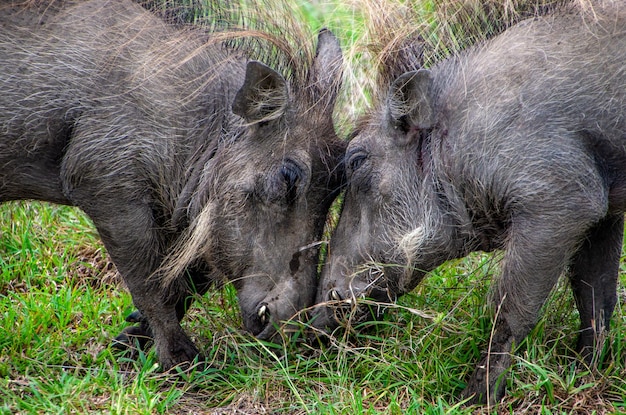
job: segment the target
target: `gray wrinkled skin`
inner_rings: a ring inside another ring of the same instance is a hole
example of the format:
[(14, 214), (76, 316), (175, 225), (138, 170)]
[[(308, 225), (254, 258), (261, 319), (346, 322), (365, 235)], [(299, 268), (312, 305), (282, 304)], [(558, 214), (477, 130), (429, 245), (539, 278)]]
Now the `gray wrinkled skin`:
[[(521, 342), (537, 322), (539, 311), (563, 271), (570, 279), (582, 323), (577, 348), (590, 363), (597, 355), (596, 342), (607, 328), (616, 302), (616, 287), (623, 233), (623, 217), (626, 201), (626, 2), (618, 1), (604, 10), (596, 4), (594, 16), (573, 10), (556, 12), (551, 16), (526, 20), (481, 46), (444, 61), (429, 70), (421, 69), (401, 75), (362, 121), (346, 152), (347, 188), (343, 210), (329, 248), (329, 257), (320, 282), (314, 326), (331, 331), (341, 323), (342, 312), (362, 296), (388, 302), (414, 288), (428, 271), (450, 259), (461, 257), (472, 251), (503, 250), (501, 273), (493, 293), (494, 308), (499, 308), (490, 356), (483, 357), (463, 394), (474, 401), (497, 400), (504, 395), (504, 382), (500, 377), (510, 367), (512, 347)], [(365, 309), (353, 307), (357, 318), (363, 318)]]
[(343, 176), (338, 164), (346, 147), (335, 135), (331, 115), (341, 76), (341, 52), (334, 36), (327, 31), (320, 32), (316, 54), (305, 79), (286, 79), (277, 72), (215, 42), (204, 32), (191, 29), (174, 29), (135, 4), (124, 0), (96, 0), (80, 4), (49, 20), (38, 29), (2, 26), (0, 45), (0, 201), (34, 199), (80, 207), (92, 219), (106, 247), (128, 287), (139, 312), (132, 315), (142, 323), (127, 334), (153, 335), (160, 364), (166, 369), (195, 358), (199, 351), (180, 326), (192, 292), (202, 293), (227, 278), (236, 285), (245, 328), (262, 339), (277, 339), (277, 326), (314, 302), (318, 246), (328, 209)]

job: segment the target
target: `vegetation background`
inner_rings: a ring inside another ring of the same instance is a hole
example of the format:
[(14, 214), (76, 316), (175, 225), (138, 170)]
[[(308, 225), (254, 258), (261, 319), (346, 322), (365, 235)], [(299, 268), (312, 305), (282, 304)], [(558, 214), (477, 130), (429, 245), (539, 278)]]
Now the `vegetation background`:
[[(281, 346), (259, 341), (243, 331), (234, 290), (230, 285), (199, 298), (183, 325), (209, 358), (210, 366), (178, 377), (161, 375), (153, 351), (132, 359), (108, 347), (112, 338), (127, 324), (124, 319), (133, 309), (131, 298), (120, 281), (90, 221), (78, 209), (31, 202), (12, 202), (0, 206), (0, 414), (25, 413), (335, 414), (589, 414), (626, 413), (626, 316), (624, 312), (626, 269), (622, 266), (619, 300), (605, 346), (604, 363), (591, 369), (578, 364), (573, 355), (578, 319), (567, 283), (563, 281), (545, 306), (543, 317), (516, 356), (507, 383), (508, 394), (497, 407), (464, 407), (457, 397), (488, 341), (491, 325), (491, 311), (484, 300), (498, 268), (497, 256), (478, 254), (448, 263), (432, 272), (415, 291), (389, 306), (383, 321), (366, 323), (318, 348), (298, 342)], [(347, 57), (346, 86), (337, 113), (338, 129), (346, 136), (356, 117), (366, 108), (375, 78), (375, 58), (382, 35), (375, 28), (383, 14), (402, 4), (375, 0), (322, 0), (316, 1), (292, 0), (284, 12), (298, 14), (313, 36), (320, 27), (329, 27), (339, 36)], [(427, 65), (502, 30), (509, 24), (556, 2), (525, 0), (476, 1), (472, 0), (414, 0), (410, 5), (414, 25), (404, 26), (397, 20), (397, 32), (416, 30), (426, 42), (425, 57)], [(199, 24), (207, 22), (198, 1), (153, 2), (151, 6)]]

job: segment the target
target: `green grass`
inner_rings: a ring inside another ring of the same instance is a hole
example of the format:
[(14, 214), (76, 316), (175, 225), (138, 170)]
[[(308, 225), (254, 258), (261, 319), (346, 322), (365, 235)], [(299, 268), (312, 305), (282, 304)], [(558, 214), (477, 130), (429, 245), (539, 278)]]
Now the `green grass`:
[[(472, 414), (476, 413), (597, 414), (626, 412), (626, 314), (622, 308), (625, 299), (626, 265), (622, 267), (619, 301), (606, 342), (604, 363), (598, 368), (578, 367), (571, 348), (575, 344), (578, 322), (572, 297), (565, 282), (553, 294), (538, 325), (516, 355), (507, 380), (507, 396), (498, 408), (464, 407), (457, 397), (488, 341), (492, 323), (485, 299), (492, 276), (497, 274), (497, 262), (491, 256), (479, 254), (446, 264), (430, 274), (416, 290), (389, 307), (382, 321), (361, 324), (317, 347), (298, 342), (281, 346), (258, 341), (243, 330), (232, 285), (200, 297), (184, 321), (184, 327), (207, 357), (207, 365), (177, 376), (160, 374), (153, 350), (132, 359), (110, 348), (110, 340), (127, 325), (123, 318), (134, 309), (129, 295), (117, 277), (89, 220), (76, 209), (37, 203), (8, 203), (0, 208), (0, 414), (26, 413), (102, 413), (127, 414), (192, 413), (241, 414)], [(358, 2), (347, 4), (336, 2), (303, 4), (304, 14), (313, 31), (328, 25), (339, 35), (349, 61), (356, 65), (368, 56), (352, 44), (360, 41), (366, 21)], [(353, 66), (347, 74), (349, 88), (344, 92), (341, 122), (346, 130), (369, 97), (358, 88), (365, 72)], [(433, 4), (425, 3), (424, 13), (435, 10)]]
[[(489, 312), (485, 302), (491, 276), (497, 272), (497, 262), (484, 254), (449, 263), (433, 272), (413, 293), (406, 295), (388, 309), (383, 321), (366, 323), (318, 348), (301, 343), (279, 346), (258, 341), (243, 331), (234, 290), (230, 286), (201, 298), (190, 312), (184, 326), (204, 351), (210, 364), (189, 373), (169, 377), (159, 372), (153, 350), (132, 360), (108, 347), (111, 339), (126, 325), (123, 319), (133, 308), (128, 294), (112, 275), (90, 222), (76, 209), (36, 203), (12, 203), (1, 206), (0, 256), (3, 265), (0, 283), (0, 413), (167, 413), (406, 414), (496, 413), (484, 407), (464, 408), (457, 398), (480, 353), (487, 345), (490, 328)], [(570, 347), (575, 344), (577, 317), (570, 292), (563, 283), (551, 298), (544, 316), (516, 356), (509, 376), (507, 397), (497, 413), (576, 414), (626, 412), (625, 349), (626, 316), (618, 303), (602, 367), (591, 370), (577, 367)], [(623, 298), (624, 272), (619, 294)]]

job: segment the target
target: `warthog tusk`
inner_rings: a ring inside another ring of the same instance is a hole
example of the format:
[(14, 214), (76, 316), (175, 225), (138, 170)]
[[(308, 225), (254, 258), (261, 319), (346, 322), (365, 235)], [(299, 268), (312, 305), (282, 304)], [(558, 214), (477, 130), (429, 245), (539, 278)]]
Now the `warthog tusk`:
[(262, 324), (265, 324), (267, 317), (268, 312), (267, 305), (265, 305), (265, 304), (261, 306), (258, 311), (258, 315), (260, 319)]

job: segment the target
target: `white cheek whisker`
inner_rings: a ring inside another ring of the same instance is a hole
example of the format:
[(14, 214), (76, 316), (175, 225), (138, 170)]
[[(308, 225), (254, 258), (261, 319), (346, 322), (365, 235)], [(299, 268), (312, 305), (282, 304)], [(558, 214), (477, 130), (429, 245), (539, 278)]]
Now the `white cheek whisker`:
[(424, 243), (427, 237), (423, 226), (419, 226), (403, 235), (400, 239), (398, 243), (398, 247), (403, 253), (408, 262), (410, 263), (420, 248)]

